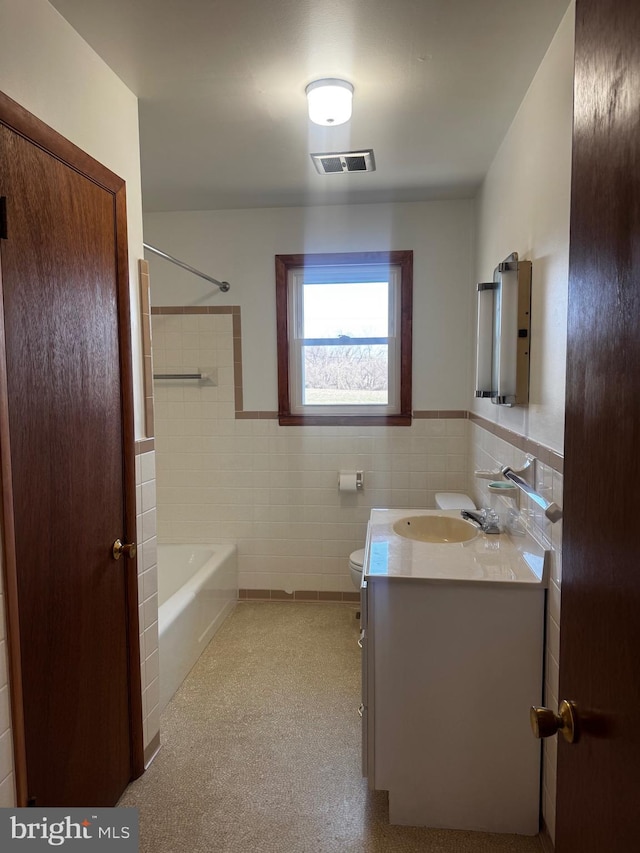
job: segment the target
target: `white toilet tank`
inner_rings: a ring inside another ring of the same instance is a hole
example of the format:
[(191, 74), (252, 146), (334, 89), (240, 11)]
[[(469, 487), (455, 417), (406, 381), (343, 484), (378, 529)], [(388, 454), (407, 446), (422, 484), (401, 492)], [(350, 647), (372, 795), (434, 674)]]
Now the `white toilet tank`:
[(475, 510), (476, 506), (469, 496), (463, 493), (438, 492), (435, 496), (436, 508), (444, 510), (456, 510), (458, 509)]

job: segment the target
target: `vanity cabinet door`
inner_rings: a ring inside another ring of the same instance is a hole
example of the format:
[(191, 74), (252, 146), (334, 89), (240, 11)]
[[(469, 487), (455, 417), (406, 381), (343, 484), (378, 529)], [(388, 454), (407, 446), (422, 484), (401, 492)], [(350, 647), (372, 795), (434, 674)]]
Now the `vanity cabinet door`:
[(362, 657), (361, 661), (362, 679), (362, 699), (359, 711), (361, 718), (361, 742), (362, 774), (364, 778), (369, 776), (368, 726), (368, 709), (367, 686), (367, 669), (368, 661), (366, 632), (362, 631), (361, 638)]
[(369, 789), (374, 789), (374, 784), (373, 725), (372, 726), (373, 705), (370, 688), (372, 665), (372, 645), (370, 641), (370, 628), (368, 620), (368, 598), (369, 592), (368, 583), (364, 581), (361, 588), (361, 629), (359, 643), (362, 649), (361, 666), (361, 703), (360, 707), (361, 721), (361, 740), (362, 776), (368, 778)]
[[(375, 578), (368, 579), (366, 645), (366, 662), (363, 671), (366, 687), (367, 739), (365, 750), (370, 788), (388, 791), (390, 824), (534, 835), (538, 832), (539, 808), (540, 744), (531, 737), (526, 710), (541, 700), (543, 647), (544, 591), (477, 584), (426, 583), (418, 579)], [(501, 716), (496, 725), (496, 708)]]

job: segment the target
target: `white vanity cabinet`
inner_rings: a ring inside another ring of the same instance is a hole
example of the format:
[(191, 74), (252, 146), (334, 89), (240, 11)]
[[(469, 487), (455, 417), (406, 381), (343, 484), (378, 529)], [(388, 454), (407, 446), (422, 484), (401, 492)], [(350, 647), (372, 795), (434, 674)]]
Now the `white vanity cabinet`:
[[(388, 512), (396, 517), (399, 511), (373, 510), (369, 528), (361, 601), (363, 771), (372, 789), (388, 790), (390, 823), (397, 824), (530, 834), (539, 832), (540, 743), (531, 736), (528, 708), (542, 700), (544, 601), (544, 551), (532, 558), (541, 562), (539, 579), (507, 537), (478, 536), (472, 543), (426, 546), (422, 543), (390, 542), (374, 514)], [(429, 566), (430, 553), (448, 548), (439, 565)], [(441, 568), (458, 551), (457, 570)], [(404, 558), (404, 570), (394, 559)]]

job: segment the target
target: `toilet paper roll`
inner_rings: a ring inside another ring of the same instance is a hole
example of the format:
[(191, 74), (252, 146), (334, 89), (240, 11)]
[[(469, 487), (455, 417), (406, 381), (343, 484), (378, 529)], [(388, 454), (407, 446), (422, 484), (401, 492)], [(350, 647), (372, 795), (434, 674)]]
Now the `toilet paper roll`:
[(339, 492), (357, 492), (357, 477), (356, 472), (339, 472)]

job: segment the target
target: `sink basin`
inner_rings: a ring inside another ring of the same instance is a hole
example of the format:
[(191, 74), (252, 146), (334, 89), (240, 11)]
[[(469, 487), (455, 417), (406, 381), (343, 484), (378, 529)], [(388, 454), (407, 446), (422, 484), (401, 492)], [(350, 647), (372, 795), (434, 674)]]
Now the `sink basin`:
[(476, 537), (478, 529), (474, 524), (462, 519), (448, 516), (432, 515), (416, 515), (402, 518), (393, 524), (393, 531), (401, 537), (423, 542), (434, 543), (458, 543), (468, 541)]

